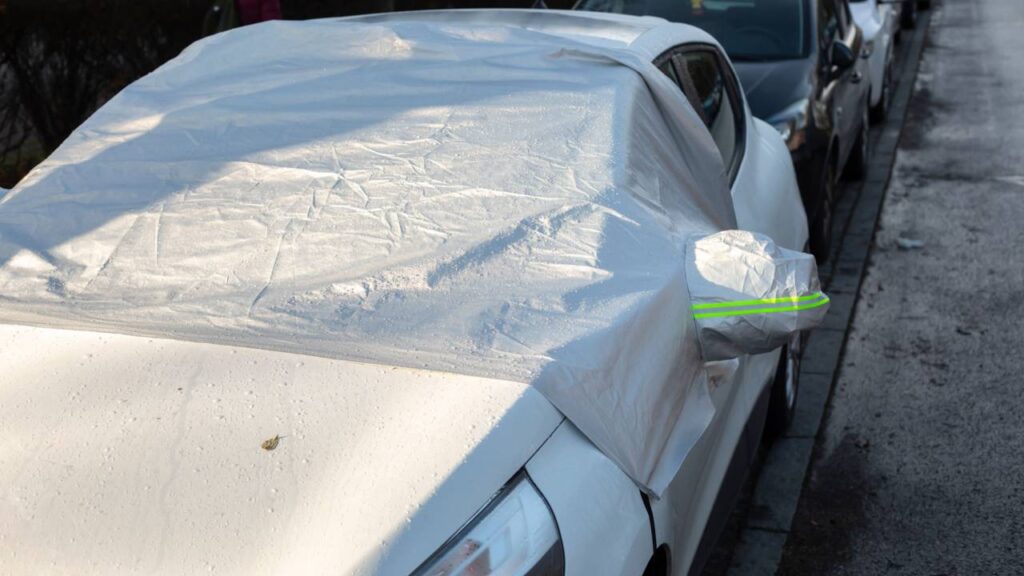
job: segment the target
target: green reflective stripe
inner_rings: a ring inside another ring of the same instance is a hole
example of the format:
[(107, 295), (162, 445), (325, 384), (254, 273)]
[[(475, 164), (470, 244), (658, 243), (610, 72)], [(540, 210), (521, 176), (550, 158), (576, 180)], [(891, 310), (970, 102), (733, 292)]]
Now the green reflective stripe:
[(733, 308), (737, 307), (759, 305), (763, 304), (794, 303), (804, 302), (818, 299), (825, 295), (819, 292), (814, 294), (805, 296), (794, 296), (773, 298), (752, 300), (694, 304), (691, 308), (697, 310), (723, 308)]
[(792, 312), (797, 311), (816, 308), (829, 303), (828, 297), (821, 293), (822, 299), (818, 301), (807, 304), (789, 306), (766, 308), (751, 308), (740, 310), (732, 310), (713, 312), (700, 313), (694, 315), (695, 319), (713, 318), (746, 315)]

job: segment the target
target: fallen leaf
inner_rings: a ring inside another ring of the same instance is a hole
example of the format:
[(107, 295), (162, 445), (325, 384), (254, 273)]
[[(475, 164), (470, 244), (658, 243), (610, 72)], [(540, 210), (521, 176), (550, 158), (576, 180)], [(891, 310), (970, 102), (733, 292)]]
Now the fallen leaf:
[(265, 441), (261, 444), (262, 449), (269, 451), (276, 449), (279, 443), (280, 439), (280, 435), (275, 435), (274, 437), (269, 439)]

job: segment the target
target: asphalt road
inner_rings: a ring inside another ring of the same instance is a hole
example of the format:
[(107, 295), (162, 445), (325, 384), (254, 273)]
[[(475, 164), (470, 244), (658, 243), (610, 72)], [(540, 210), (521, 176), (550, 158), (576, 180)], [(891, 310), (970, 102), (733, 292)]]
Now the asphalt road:
[(779, 569), (782, 575), (1024, 575), (1024, 249), (1024, 3), (1020, 0), (948, 0), (936, 8), (894, 170), (831, 402)]

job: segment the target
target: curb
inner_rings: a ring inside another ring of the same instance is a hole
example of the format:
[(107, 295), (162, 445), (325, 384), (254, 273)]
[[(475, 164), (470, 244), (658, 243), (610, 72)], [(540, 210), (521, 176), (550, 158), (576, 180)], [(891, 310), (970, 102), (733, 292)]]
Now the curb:
[(825, 321), (812, 333), (804, 353), (800, 376), (801, 385), (794, 420), (788, 432), (773, 443), (760, 470), (753, 492), (747, 517), (732, 556), (727, 576), (772, 576), (776, 574), (796, 510), (839, 366), (892, 170), (900, 137), (913, 91), (921, 56), (932, 18), (931, 10), (918, 23), (909, 41), (909, 47), (900, 57), (901, 74), (886, 123), (872, 138), (872, 146), (867, 175), (859, 189), (849, 188), (837, 204), (836, 211), (838, 225), (833, 231), (835, 245), (839, 244), (826, 266), (820, 271), (832, 302)]

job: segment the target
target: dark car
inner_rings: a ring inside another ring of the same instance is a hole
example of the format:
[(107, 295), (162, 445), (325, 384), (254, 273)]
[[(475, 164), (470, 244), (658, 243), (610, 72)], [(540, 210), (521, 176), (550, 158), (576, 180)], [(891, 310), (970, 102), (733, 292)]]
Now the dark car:
[(695, 25), (709, 32), (722, 44), (735, 66), (753, 114), (768, 121), (780, 131), (792, 154), (810, 228), (811, 248), (820, 261), (829, 255), (833, 205), (839, 173), (856, 178), (863, 176), (866, 165), (868, 139), (869, 85), (865, 60), (859, 57), (863, 36), (854, 23), (846, 0), (580, 0), (574, 9), (658, 16), (668, 20)]

